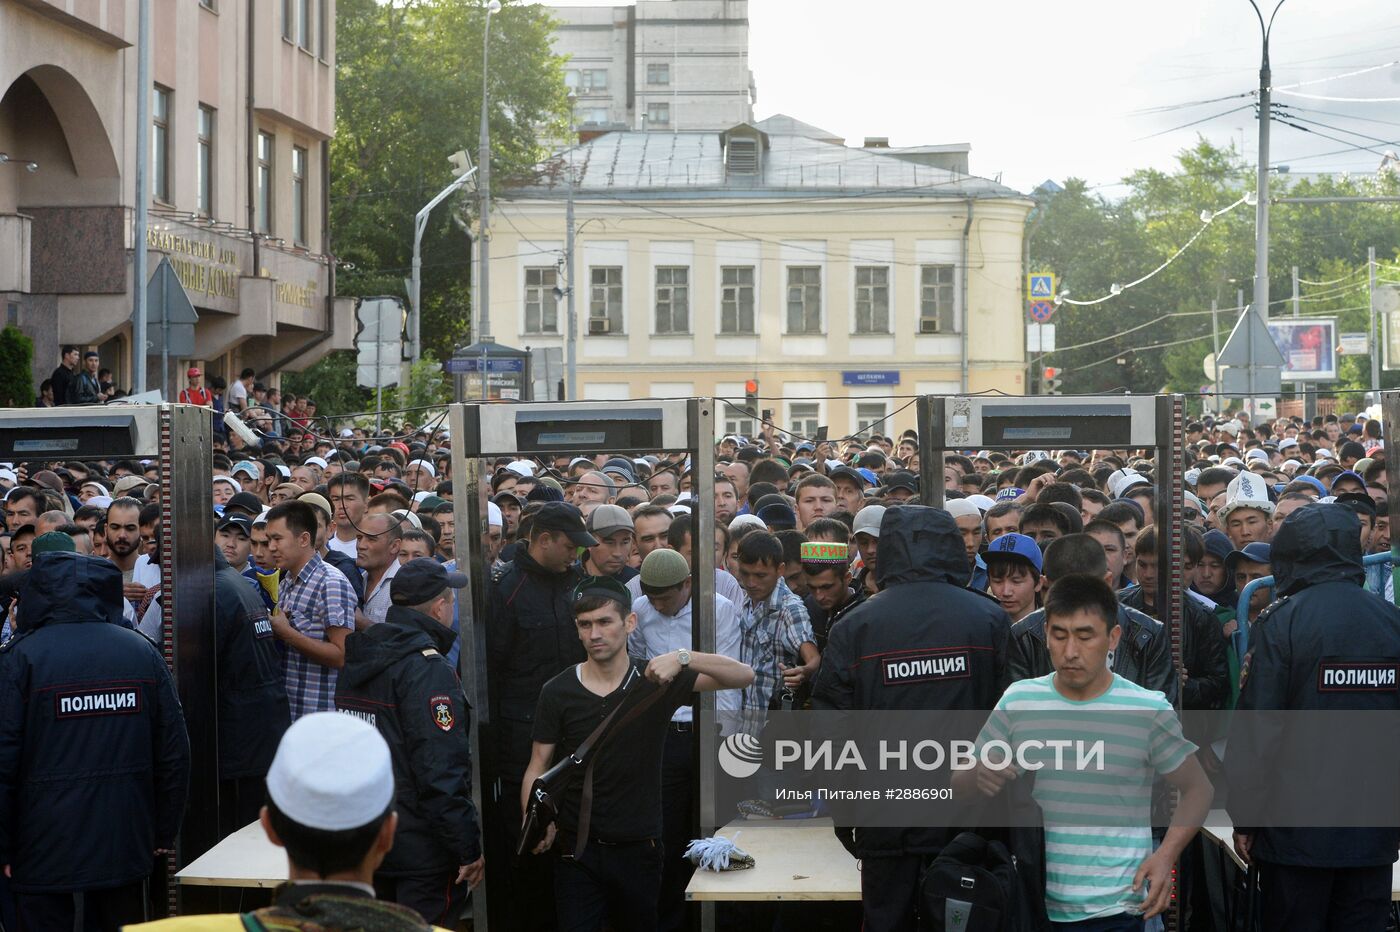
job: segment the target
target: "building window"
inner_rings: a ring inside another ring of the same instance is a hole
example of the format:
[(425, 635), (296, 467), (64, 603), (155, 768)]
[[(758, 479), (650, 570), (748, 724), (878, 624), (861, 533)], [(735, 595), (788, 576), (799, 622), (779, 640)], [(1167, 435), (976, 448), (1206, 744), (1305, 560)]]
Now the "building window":
[(196, 183), (196, 210), (201, 215), (207, 217), (212, 216), (214, 164), (215, 109), (200, 104), (198, 109)]
[(328, 20), (330, 0), (321, 0), (317, 8), (317, 49), (320, 59), (325, 60), (328, 54), (329, 42), (329, 24)]
[(787, 269), (788, 280), (787, 309), (787, 332), (794, 334), (821, 334), (821, 268), (816, 266), (792, 266)]
[(858, 266), (856, 270), (855, 323), (855, 333), (885, 334), (890, 332), (889, 297), (889, 268), (884, 266)]
[(274, 162), (273, 164), (275, 139), (272, 134), (260, 131), (257, 135), (257, 148), (255, 222), (257, 233), (272, 233)]
[(592, 267), (591, 273), (589, 334), (623, 333), (623, 302), (622, 267)]
[(199, 4), (205, 8), (214, 11), (218, 10), (214, 1), (215, 0), (199, 0)]
[(307, 161), (308, 153), (305, 148), (294, 146), (292, 152), (292, 197), (293, 219), (293, 241), (298, 245), (305, 245), (307, 241)]
[(758, 432), (758, 423), (756, 418), (748, 416), (748, 411), (742, 400), (737, 400), (730, 404), (724, 404), (723, 430), (726, 435), (732, 434), (747, 437), (754, 437)]
[(565, 72), (566, 87), (577, 92), (579, 96), (589, 95), (606, 94), (608, 90), (608, 73), (606, 69), (570, 69)]
[(688, 267), (657, 267), (656, 272), (655, 305), (656, 311), (656, 334), (689, 334)]
[(283, 28), (282, 34), (283, 38), (289, 41), (295, 41), (296, 33), (296, 5), (299, 0), (282, 0)]
[(671, 109), (669, 103), (648, 103), (646, 118), (648, 126), (669, 126), (671, 121)]
[(789, 413), (786, 433), (797, 439), (808, 439), (816, 437), (820, 427), (820, 402), (793, 402), (788, 405)]
[(721, 268), (721, 334), (754, 334), (755, 270), (753, 266), (727, 266)]
[(313, 21), (312, 8), (313, 0), (297, 0), (297, 44), (303, 49), (312, 51), (312, 25)]
[(154, 88), (152, 106), (151, 177), (153, 197), (162, 203), (171, 203), (170, 188), (170, 168), (171, 160), (169, 147), (170, 135), (169, 121), (171, 92), (158, 86)]
[(955, 283), (955, 267), (951, 265), (923, 265), (921, 271), (919, 333), (952, 332), (956, 330)]
[(856, 406), (856, 415), (855, 434), (863, 439), (881, 423), (886, 419), (888, 412), (886, 402), (858, 402)]
[(669, 86), (671, 82), (669, 63), (649, 63), (647, 66), (647, 84), (651, 86)]
[(532, 334), (558, 334), (558, 305), (554, 290), (557, 285), (557, 269), (551, 265), (547, 267), (533, 267), (525, 269), (525, 332)]
[(576, 126), (591, 125), (601, 125), (609, 122), (609, 111), (605, 108), (576, 109), (575, 122)]

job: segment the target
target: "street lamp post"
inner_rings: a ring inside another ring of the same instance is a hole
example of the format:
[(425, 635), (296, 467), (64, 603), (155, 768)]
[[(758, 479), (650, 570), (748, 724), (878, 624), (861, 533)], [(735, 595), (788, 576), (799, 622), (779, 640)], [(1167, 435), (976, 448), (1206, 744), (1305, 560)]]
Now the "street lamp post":
[[(489, 39), (491, 16), (501, 10), (500, 0), (491, 0), (486, 6), (486, 20), (483, 32), (482, 92), (478, 162), (478, 189), (480, 200), (480, 230), (478, 252), (480, 282), (478, 315), (479, 333), (474, 335), (479, 343), (490, 338), (490, 182), (490, 143), (488, 81), (489, 71)], [(483, 372), (482, 393), (486, 397), (486, 378)]]
[(468, 181), (476, 174), (477, 169), (473, 167), (457, 178), (423, 207), (416, 215), (412, 259), (412, 275), (410, 289), (411, 310), (410, 329), (410, 355), (412, 364), (418, 364), (421, 356), (421, 303), (420, 299), (421, 277), (421, 244), (430, 212), (444, 200)]
[[(1278, 0), (1267, 22), (1255, 0), (1249, 0), (1261, 27), (1262, 53), (1259, 77), (1258, 106), (1258, 157), (1256, 189), (1256, 262), (1254, 279), (1252, 312), (1265, 324), (1269, 314), (1269, 174), (1271, 111), (1271, 69), (1269, 51), (1269, 42), (1273, 21), (1285, 0)], [(1249, 370), (1249, 388), (1253, 399), (1255, 387), (1256, 366), (1251, 363)]]

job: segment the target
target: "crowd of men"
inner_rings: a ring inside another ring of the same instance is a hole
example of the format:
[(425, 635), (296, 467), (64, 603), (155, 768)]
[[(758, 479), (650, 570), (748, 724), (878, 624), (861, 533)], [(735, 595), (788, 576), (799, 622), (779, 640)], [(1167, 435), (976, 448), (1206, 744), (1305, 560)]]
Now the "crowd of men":
[[(375, 858), (374, 891), (443, 926), (458, 922), (472, 887), (494, 874), (504, 894), (491, 904), (510, 929), (687, 929), (696, 917), (683, 898), (692, 868), (680, 854), (698, 831), (695, 692), (717, 690), (717, 705), (756, 731), (772, 710), (1003, 709), (1049, 701), (1182, 710), (1223, 710), (1301, 701), (1277, 686), (1287, 667), (1321, 659), (1269, 653), (1274, 596), (1344, 583), (1328, 600), (1370, 662), (1400, 661), (1390, 568), (1362, 566), (1362, 554), (1391, 552), (1381, 423), (1364, 415), (1252, 422), (1244, 415), (1188, 424), (1182, 463), (1154, 463), (1149, 451), (966, 451), (944, 457), (942, 507), (922, 507), (917, 435), (814, 442), (773, 432), (720, 441), (713, 502), (696, 500), (691, 465), (682, 453), (499, 458), (486, 464), (484, 525), (470, 537), (489, 580), (477, 671), (486, 678), (490, 724), (480, 735), (483, 812), (473, 806), (469, 690), (463, 690), (459, 559), (470, 555), (456, 523), (450, 437), (438, 418), (388, 436), (318, 417), (309, 399), (279, 398), (245, 370), (234, 392), (190, 369), (183, 400), (238, 412), (261, 440), (254, 451), (235, 433), (216, 432), (212, 489), (219, 656), (219, 769), (226, 834), (259, 817), (278, 744), (291, 723), (336, 709), (375, 726), (391, 753), (398, 844)], [(0, 463), (4, 616), (0, 662), (0, 860), (9, 879), (0, 908), (19, 908), (21, 928), (72, 927), (73, 892), (93, 895), (89, 913), (129, 921), (151, 858), (133, 855), (173, 846), (189, 764), (184, 724), (159, 652), (166, 642), (159, 559), (163, 495), (154, 461)], [(101, 705), (120, 667), (154, 691), (135, 701), (159, 739), (138, 770), (157, 783), (139, 807), (141, 834), (93, 842), (92, 862), (131, 860), (89, 877), (36, 852), (63, 832), (57, 821), (30, 818), (45, 790), (29, 768), (35, 743), (78, 740), (100, 720), (33, 710), (32, 691), (62, 682), (95, 684), (76, 700)], [(1166, 907), (1171, 864), (1195, 851), (1191, 833), (1151, 834), (1145, 811), (1140, 833), (1069, 845), (1053, 825), (1026, 861), (1040, 864), (1039, 921), (1067, 931), (1141, 929)], [(1360, 843), (1342, 831), (1293, 845), (1262, 828), (1236, 837), (1241, 855), (1263, 862), (1265, 928), (1383, 929), (1394, 834)], [(864, 928), (875, 932), (919, 927), (918, 878), (956, 830), (925, 826), (840, 834), (862, 866)], [(534, 851), (517, 850), (536, 779), (577, 751), (616, 709), (625, 735), (596, 747), (587, 778), (565, 787), (557, 820)], [(1177, 731), (1141, 764), (1192, 801), (1227, 782), (1219, 735)], [(1184, 476), (1183, 592), (1174, 633), (1163, 627), (1155, 504), (1169, 469)], [(893, 682), (869, 660), (883, 651), (937, 652), (953, 645), (980, 647), (969, 677)], [(692, 650), (692, 568), (696, 546), (715, 548), (715, 655)], [(1355, 536), (1330, 550), (1327, 578), (1295, 571), (1301, 540), (1282, 531), (1313, 520)], [(56, 646), (70, 617), (111, 628), (113, 670), (104, 667), (107, 647), (66, 655)], [(1261, 589), (1237, 619), (1239, 592), (1286, 556), (1294, 591)], [(1219, 928), (1216, 905), (1182, 876), (1191, 928)], [(1385, 708), (1394, 697), (1348, 694), (1318, 708)], [(714, 508), (715, 540), (694, 542), (699, 508)], [(1096, 881), (1085, 884), (1075, 851), (1094, 846)], [(1248, 623), (1255, 656), (1238, 656), (1236, 631)], [(53, 386), (57, 403), (72, 403), (78, 376)], [(994, 796), (1005, 782), (985, 773), (972, 788)], [(1347, 876), (1322, 885), (1316, 871)]]

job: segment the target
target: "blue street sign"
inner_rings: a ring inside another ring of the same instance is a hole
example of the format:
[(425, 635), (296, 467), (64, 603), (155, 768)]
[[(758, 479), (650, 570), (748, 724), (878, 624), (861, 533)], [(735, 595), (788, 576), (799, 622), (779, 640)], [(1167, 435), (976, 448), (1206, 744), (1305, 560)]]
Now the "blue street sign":
[[(481, 368), (481, 357), (452, 357), (444, 363), (444, 371), (452, 374), (480, 372)], [(486, 372), (491, 373), (520, 373), (524, 371), (524, 358), (487, 358), (486, 363)]]
[(1033, 274), (1028, 276), (1028, 297), (1033, 300), (1042, 298), (1049, 299), (1054, 297), (1054, 276), (1050, 274)]
[(1053, 316), (1056, 307), (1052, 301), (1044, 300), (1037, 300), (1030, 303), (1029, 310), (1030, 315), (1036, 322), (1045, 323)]
[(900, 372), (888, 370), (884, 371), (842, 371), (843, 385), (848, 386), (891, 385), (896, 386), (900, 384)]

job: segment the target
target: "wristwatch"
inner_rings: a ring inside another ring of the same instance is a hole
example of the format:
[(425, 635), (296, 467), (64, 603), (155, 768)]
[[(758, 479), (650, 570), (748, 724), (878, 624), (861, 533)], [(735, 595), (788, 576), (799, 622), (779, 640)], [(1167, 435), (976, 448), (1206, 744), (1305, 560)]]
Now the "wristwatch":
[(691, 655), (689, 650), (682, 648), (677, 651), (678, 662), (682, 668), (688, 668), (691, 661)]

